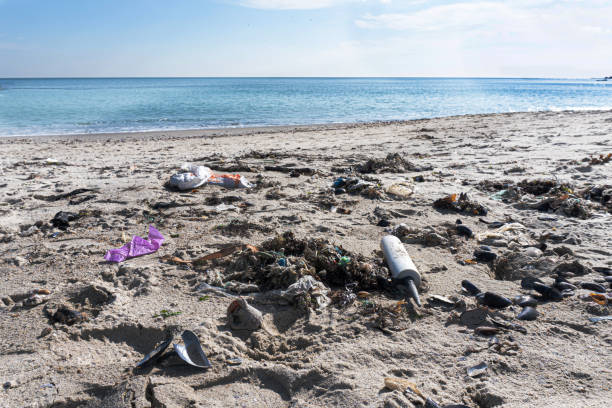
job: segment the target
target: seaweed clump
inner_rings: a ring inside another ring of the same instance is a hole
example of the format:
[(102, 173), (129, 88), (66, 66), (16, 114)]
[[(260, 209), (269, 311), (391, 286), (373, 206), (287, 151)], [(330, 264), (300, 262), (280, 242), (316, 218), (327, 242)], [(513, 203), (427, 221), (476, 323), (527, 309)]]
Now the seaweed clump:
[(364, 290), (377, 288), (379, 278), (387, 278), (388, 272), (382, 265), (359, 254), (354, 254), (321, 238), (299, 239), (292, 232), (288, 231), (262, 243), (257, 251), (249, 249), (234, 254), (225, 264), (225, 279), (258, 284), (261, 289), (284, 289), (296, 282), (302, 277), (309, 275), (322, 282), (335, 286), (343, 286), (355, 282), (358, 288)]

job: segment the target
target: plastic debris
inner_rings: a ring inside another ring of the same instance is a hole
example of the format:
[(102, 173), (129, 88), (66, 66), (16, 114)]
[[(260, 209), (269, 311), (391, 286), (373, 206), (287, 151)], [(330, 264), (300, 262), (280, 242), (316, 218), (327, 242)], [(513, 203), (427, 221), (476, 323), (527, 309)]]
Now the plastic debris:
[(127, 259), (144, 255), (150, 254), (157, 251), (161, 246), (164, 240), (164, 238), (158, 230), (152, 226), (149, 226), (148, 240), (138, 236), (133, 236), (132, 241), (119, 248), (109, 250), (104, 257), (104, 259), (110, 262), (121, 262)]
[(179, 357), (190, 365), (201, 368), (210, 368), (212, 366), (207, 357), (202, 349), (200, 342), (196, 335), (192, 332), (186, 329), (182, 334), (184, 345), (176, 344), (173, 345), (175, 351)]
[(330, 298), (326, 295), (329, 293), (329, 289), (321, 282), (315, 280), (313, 276), (308, 275), (302, 277), (295, 283), (289, 286), (285, 292), (284, 290), (282, 296), (289, 298), (295, 303), (302, 304), (306, 306), (313, 303), (316, 309), (321, 309), (327, 307), (331, 302)]
[(190, 190), (198, 187), (207, 182), (212, 175), (212, 171), (210, 168), (203, 166), (197, 166), (186, 162), (180, 169), (186, 172), (175, 174), (170, 178), (169, 185), (180, 190)]
[(397, 183), (393, 184), (386, 189), (386, 192), (395, 198), (402, 200), (410, 197), (414, 193), (414, 188), (411, 184), (407, 183)]
[(208, 184), (219, 185), (228, 188), (250, 188), (254, 185), (248, 181), (245, 177), (238, 174), (221, 174), (221, 175), (213, 173), (208, 180)]
[(56, 213), (54, 217), (51, 221), (52, 225), (57, 228), (64, 231), (69, 227), (69, 223), (74, 220), (78, 218), (77, 214), (69, 212), (59, 211), (61, 212)]

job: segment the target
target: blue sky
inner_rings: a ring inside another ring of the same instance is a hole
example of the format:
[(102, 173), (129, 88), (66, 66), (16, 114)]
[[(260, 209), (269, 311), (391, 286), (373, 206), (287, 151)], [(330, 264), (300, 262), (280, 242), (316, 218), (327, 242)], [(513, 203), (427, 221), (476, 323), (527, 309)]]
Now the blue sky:
[(0, 77), (145, 76), (494, 76), (517, 77), (592, 77), (612, 74), (612, 0), (459, 0), (188, 0), (0, 0)]

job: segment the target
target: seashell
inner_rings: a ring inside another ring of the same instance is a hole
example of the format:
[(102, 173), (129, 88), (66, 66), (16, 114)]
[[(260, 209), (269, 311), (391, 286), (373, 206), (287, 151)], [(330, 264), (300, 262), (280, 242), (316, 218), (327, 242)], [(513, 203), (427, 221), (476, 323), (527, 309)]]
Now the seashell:
[(477, 288), (474, 284), (467, 280), (462, 280), (461, 285), (470, 295), (474, 296), (482, 292)]
[(151, 352), (147, 353), (141, 361), (137, 363), (136, 367), (142, 367), (148, 364), (148, 363), (152, 363), (159, 358), (171, 343), (173, 339), (173, 336), (172, 335), (153, 349)]
[(456, 228), (457, 232), (460, 236), (464, 236), (469, 238), (473, 236), (473, 234), (472, 230), (464, 225), (457, 225)]
[(527, 306), (523, 308), (523, 310), (518, 314), (517, 318), (520, 320), (530, 320), (528, 321), (534, 320), (539, 316), (539, 312), (537, 312), (537, 310), (532, 307), (528, 306)]
[(574, 295), (575, 293), (576, 292), (570, 289), (566, 289), (567, 290), (563, 290), (561, 293), (564, 298), (566, 297), (570, 297)]
[(481, 326), (474, 329), (474, 332), (481, 335), (487, 336), (491, 336), (500, 332), (500, 329), (496, 327), (485, 326)]
[(605, 293), (606, 289), (601, 285), (596, 283), (590, 282), (581, 282), (580, 285), (583, 289), (591, 290), (596, 292)]
[(480, 249), (476, 249), (474, 252), (474, 256), (478, 261), (485, 262), (490, 262), (496, 259), (498, 257), (495, 253), (488, 251)]
[(487, 370), (488, 366), (485, 362), (483, 362), (475, 366), (471, 367), (467, 369), (467, 374), (471, 377), (475, 377), (482, 374)]
[(539, 278), (531, 277), (526, 277), (521, 280), (521, 287), (524, 289), (532, 289), (535, 282), (542, 283), (543, 285), (543, 280), (542, 282)]
[(533, 307), (537, 305), (538, 301), (533, 297), (532, 296), (520, 295), (521, 296), (516, 296), (513, 300), (513, 302), (519, 306), (524, 307), (528, 306)]
[(534, 282), (531, 288), (541, 294), (544, 299), (549, 300), (562, 300), (563, 296), (559, 290), (547, 285), (538, 282)]
[(558, 281), (560, 282), (555, 282), (554, 287), (561, 291), (568, 290), (576, 290), (577, 288), (576, 286), (571, 284), (571, 283), (563, 281)]
[(189, 330), (185, 330), (182, 335), (184, 345), (174, 344), (174, 349), (181, 359), (193, 366), (201, 368), (208, 368), (212, 367), (202, 348), (199, 340), (195, 334)]
[(263, 317), (261, 312), (247, 303), (245, 299), (239, 298), (231, 302), (227, 311), (227, 317), (231, 328), (238, 330), (256, 330), (260, 328), (263, 321)]
[(428, 397), (426, 400), (425, 404), (425, 408), (441, 408), (441, 406), (435, 402), (435, 401)]
[(243, 360), (241, 358), (237, 357), (235, 358), (228, 358), (226, 361), (228, 365), (235, 366), (242, 364)]
[(369, 292), (365, 291), (360, 291), (357, 293), (357, 297), (362, 298), (360, 299), (365, 299), (371, 297), (371, 294)]
[(507, 298), (492, 292), (484, 292), (486, 293), (481, 293), (476, 296), (478, 302), (484, 305), (489, 306), (495, 308), (505, 308), (512, 305), (512, 301)]
[(432, 295), (428, 298), (431, 300), (437, 301), (446, 305), (451, 306), (455, 306), (455, 302), (450, 299), (443, 296), (437, 295)]

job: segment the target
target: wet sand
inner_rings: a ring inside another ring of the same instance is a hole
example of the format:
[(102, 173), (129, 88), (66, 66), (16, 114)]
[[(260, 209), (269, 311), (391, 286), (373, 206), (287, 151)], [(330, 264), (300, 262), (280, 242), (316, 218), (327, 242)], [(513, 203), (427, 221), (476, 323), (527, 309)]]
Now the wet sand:
[[(386, 376), (411, 380), (422, 394), (443, 405), (461, 403), (471, 407), (605, 407), (610, 403), (612, 380), (612, 322), (588, 319), (610, 315), (610, 306), (597, 304), (580, 282), (601, 284), (611, 294), (604, 275), (612, 273), (611, 209), (605, 192), (612, 188), (612, 163), (597, 158), (612, 152), (612, 112), (548, 112), (466, 116), (387, 123), (0, 139), (0, 269), (4, 278), (0, 291), (0, 406), (265, 407), (400, 407), (423, 406), (425, 400), (416, 394), (384, 388)], [(423, 307), (402, 303), (403, 296), (389, 281), (348, 274), (342, 285), (342, 270), (385, 274), (379, 240), (390, 232), (399, 235), (424, 279), (420, 290)], [(487, 309), (460, 288), (466, 278), (483, 290), (509, 297), (538, 293), (520, 286), (522, 278), (537, 277), (550, 286), (559, 275), (577, 287), (561, 301), (538, 301), (536, 321), (517, 320), (521, 307), (515, 305), (501, 310)], [(188, 192), (171, 191), (165, 184), (185, 161), (211, 167), (218, 173), (238, 172), (257, 185), (251, 189), (227, 189), (209, 184)], [(182, 330), (191, 330), (198, 336), (213, 367), (207, 370), (190, 367), (172, 354), (145, 369), (132, 368), (171, 332), (179, 344)], [(298, 243), (347, 251), (349, 265), (326, 274), (305, 254), (277, 255), (290, 249), (265, 242), (290, 230)], [(282, 289), (307, 271), (329, 288), (332, 304), (317, 310), (313, 303), (275, 301), (267, 289)], [(103, 261), (106, 250), (120, 246), (134, 235), (146, 236), (148, 225), (154, 225), (166, 239), (158, 252), (114, 265)], [(255, 331), (231, 330), (225, 313), (236, 292), (207, 288), (205, 284), (237, 290), (261, 290), (241, 295), (263, 314), (263, 327)], [(272, 265), (262, 265), (262, 256), (245, 249), (218, 260), (184, 265), (175, 259), (193, 260), (235, 244), (250, 244), (277, 256)], [(433, 207), (436, 200), (461, 192), (486, 209), (487, 214)], [(57, 323), (51, 316), (62, 305), (88, 315), (74, 324)], [(78, 214), (64, 232), (49, 223), (60, 210)], [(493, 262), (477, 262), (473, 251), (486, 244), (497, 257)], [(333, 184), (338, 177), (358, 178), (363, 184), (346, 184), (335, 194)], [(388, 188), (398, 182), (413, 193), (402, 197), (390, 193)], [(362, 298), (352, 299), (344, 284), (357, 281)], [(457, 234), (457, 218), (475, 234), (469, 238)], [(484, 362), (488, 366), (481, 375), (468, 376), (468, 369)], [(496, 327), (494, 335), (479, 334), (477, 327)], [(504, 231), (490, 222), (512, 225)], [(380, 160), (397, 152), (396, 161)], [(32, 290), (43, 291), (30, 301)]]

